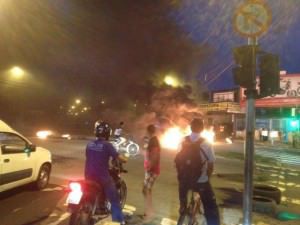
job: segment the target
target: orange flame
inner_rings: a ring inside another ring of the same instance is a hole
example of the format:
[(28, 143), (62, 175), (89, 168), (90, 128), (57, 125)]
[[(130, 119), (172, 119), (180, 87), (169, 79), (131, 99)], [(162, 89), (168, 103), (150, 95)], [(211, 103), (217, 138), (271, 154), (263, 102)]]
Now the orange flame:
[[(181, 143), (184, 136), (188, 135), (190, 128), (188, 127), (184, 129), (179, 128), (181, 127), (175, 126), (176, 127), (172, 127), (166, 130), (160, 138), (161, 147), (170, 150), (178, 150), (180, 146), (180, 142)], [(208, 141), (209, 143), (213, 144), (214, 142), (215, 133), (211, 130), (203, 130), (202, 134), (201, 132), (201, 137), (202, 137)]]

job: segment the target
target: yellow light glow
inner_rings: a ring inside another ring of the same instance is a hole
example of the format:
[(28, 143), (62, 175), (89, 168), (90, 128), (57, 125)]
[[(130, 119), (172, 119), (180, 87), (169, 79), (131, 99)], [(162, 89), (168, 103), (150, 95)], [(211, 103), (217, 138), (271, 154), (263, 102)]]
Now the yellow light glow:
[(49, 136), (52, 135), (52, 131), (46, 130), (44, 131), (39, 131), (36, 133), (37, 137), (41, 139), (45, 139)]
[(176, 150), (179, 148), (179, 144), (180, 144), (183, 137), (183, 133), (180, 129), (179, 127), (173, 127), (171, 128), (170, 128), (162, 135), (161, 139), (161, 143), (162, 147), (168, 149), (172, 150)]
[[(162, 136), (160, 138), (161, 146), (166, 149), (171, 150), (179, 150), (180, 144), (181, 143), (183, 138), (188, 135), (188, 130), (190, 130), (189, 126), (184, 129), (179, 128), (181, 127), (176, 126), (174, 127), (172, 127), (166, 130)], [(215, 133), (211, 130), (203, 130), (203, 132), (199, 135), (207, 141), (212, 144), (214, 143)]]
[(70, 107), (73, 109), (75, 109), (75, 106), (73, 105)]
[(16, 66), (14, 67), (10, 70), (10, 71), (13, 77), (18, 79), (22, 77), (23, 77), (24, 73), (25, 73), (24, 70), (17, 66)]
[(81, 102), (81, 100), (80, 99), (76, 99), (75, 102), (76, 104), (80, 104)]
[(175, 87), (179, 86), (179, 82), (178, 81), (175, 77), (169, 75), (165, 77), (164, 80), (165, 84), (169, 85), (170, 86)]

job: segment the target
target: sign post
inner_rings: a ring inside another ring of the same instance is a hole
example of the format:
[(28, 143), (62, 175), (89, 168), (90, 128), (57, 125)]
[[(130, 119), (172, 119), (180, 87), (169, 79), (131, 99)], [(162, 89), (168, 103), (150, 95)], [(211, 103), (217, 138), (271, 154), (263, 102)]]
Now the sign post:
[(248, 45), (252, 46), (252, 68), (247, 68), (252, 70), (251, 79), (252, 82), (249, 86), (245, 92), (247, 97), (246, 114), (246, 132), (245, 155), (244, 175), (245, 177), (244, 183), (243, 204), (243, 225), (252, 225), (252, 208), (253, 186), (253, 173), (254, 151), (255, 116), (255, 99), (257, 95), (256, 84), (256, 55), (257, 37), (266, 31), (269, 26), (271, 19), (271, 15), (270, 11), (268, 7), (263, 1), (257, 0), (249, 0), (244, 3), (236, 10), (233, 21), (236, 32), (243, 36), (248, 38)]

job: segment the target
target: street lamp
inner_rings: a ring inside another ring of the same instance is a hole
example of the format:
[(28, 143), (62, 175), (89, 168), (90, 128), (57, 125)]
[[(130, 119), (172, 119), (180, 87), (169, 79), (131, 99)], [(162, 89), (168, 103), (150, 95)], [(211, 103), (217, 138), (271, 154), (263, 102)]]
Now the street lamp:
[(173, 87), (177, 87), (179, 86), (179, 82), (177, 78), (171, 75), (167, 75), (166, 77), (165, 75), (164, 82), (164, 83), (168, 85)]
[(25, 73), (25, 71), (21, 68), (17, 66), (14, 66), (14, 67), (10, 69), (10, 72), (13, 77), (17, 79), (19, 79), (23, 77)]
[(76, 104), (80, 104), (81, 102), (81, 100), (80, 99), (76, 99), (75, 102)]

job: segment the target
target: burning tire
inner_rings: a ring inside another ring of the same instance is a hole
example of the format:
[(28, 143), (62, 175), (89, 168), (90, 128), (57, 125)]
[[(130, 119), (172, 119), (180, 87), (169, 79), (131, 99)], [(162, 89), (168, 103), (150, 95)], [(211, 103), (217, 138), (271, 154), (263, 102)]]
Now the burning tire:
[(266, 185), (255, 185), (253, 191), (253, 195), (256, 196), (260, 196), (272, 199), (273, 200), (278, 204), (282, 203), (281, 202), (281, 191), (277, 187)]

